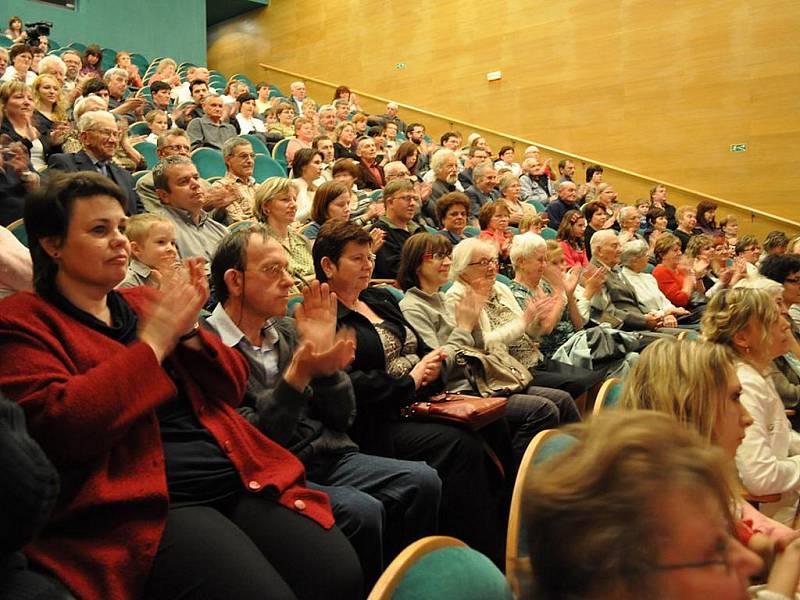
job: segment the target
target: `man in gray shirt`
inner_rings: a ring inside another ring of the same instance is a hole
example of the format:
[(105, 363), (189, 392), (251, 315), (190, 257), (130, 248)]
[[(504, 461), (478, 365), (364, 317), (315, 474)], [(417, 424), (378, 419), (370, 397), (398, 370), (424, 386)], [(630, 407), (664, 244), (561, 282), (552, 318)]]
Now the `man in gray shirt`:
[(217, 96), (207, 96), (203, 103), (204, 116), (192, 119), (187, 127), (187, 131), (193, 150), (202, 147), (209, 147), (221, 150), (223, 145), (226, 140), (237, 135), (235, 127), (222, 121), (222, 117), (224, 109), (222, 97)]

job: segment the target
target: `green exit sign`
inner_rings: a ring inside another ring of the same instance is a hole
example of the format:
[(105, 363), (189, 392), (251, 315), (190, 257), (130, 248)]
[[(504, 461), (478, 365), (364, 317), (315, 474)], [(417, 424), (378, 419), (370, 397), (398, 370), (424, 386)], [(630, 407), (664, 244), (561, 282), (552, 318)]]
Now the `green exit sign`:
[(745, 143), (740, 143), (736, 144), (731, 144), (729, 150), (730, 148), (730, 152), (735, 153), (742, 153), (747, 151), (747, 144)]

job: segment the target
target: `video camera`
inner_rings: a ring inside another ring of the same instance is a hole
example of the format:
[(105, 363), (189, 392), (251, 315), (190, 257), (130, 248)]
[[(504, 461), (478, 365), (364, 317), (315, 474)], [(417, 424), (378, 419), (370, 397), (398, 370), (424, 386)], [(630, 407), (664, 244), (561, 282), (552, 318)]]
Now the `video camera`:
[(53, 22), (43, 21), (30, 23), (25, 23), (27, 40), (28, 45), (34, 47), (39, 46), (39, 40), (40, 36), (45, 36), (49, 38), (53, 26)]

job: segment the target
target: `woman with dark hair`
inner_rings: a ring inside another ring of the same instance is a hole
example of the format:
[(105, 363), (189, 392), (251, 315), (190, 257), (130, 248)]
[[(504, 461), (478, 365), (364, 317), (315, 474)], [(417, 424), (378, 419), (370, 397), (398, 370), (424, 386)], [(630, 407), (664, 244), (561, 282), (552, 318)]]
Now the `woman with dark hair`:
[(82, 76), (90, 75), (102, 81), (103, 75), (102, 64), (103, 52), (100, 46), (96, 44), (91, 44), (86, 47), (82, 61), (83, 67), (80, 72), (81, 77)]
[(585, 202), (590, 202), (595, 199), (598, 192), (598, 186), (603, 183), (603, 176), (604, 170), (602, 166), (594, 164), (587, 167), (585, 176), (586, 186), (586, 190)]
[(8, 27), (4, 33), (5, 37), (13, 42), (17, 42), (24, 32), (23, 29), (23, 22), (19, 16), (15, 15), (9, 18)]
[(419, 166), (419, 150), (416, 144), (410, 141), (407, 141), (400, 144), (395, 153), (394, 160), (401, 162), (407, 167), (412, 176), (417, 177), (418, 175), (417, 170)]
[(645, 238), (651, 245), (655, 243), (659, 236), (667, 231), (668, 221), (667, 212), (662, 208), (655, 206), (651, 206), (648, 210), (646, 216), (647, 226), (644, 235)]
[(314, 264), (318, 280), (329, 284), (339, 303), (338, 324), (353, 330), (356, 337), (356, 355), (349, 372), (356, 396), (357, 416), (349, 433), (364, 452), (409, 460), (423, 460), (436, 469), (442, 481), (441, 533), (457, 537), (490, 557), (497, 563), (502, 563), (502, 511), (498, 510), (497, 483), (493, 481), (485, 452), (483, 437), (467, 428), (439, 422), (402, 419), (400, 410), (441, 390), (440, 372), (445, 355), (439, 348), (432, 350), (405, 319), (396, 299), (385, 289), (369, 286), (374, 264), (370, 235), (355, 224), (332, 219), (322, 226), (313, 249)]
[(311, 215), (311, 209), (313, 196), (317, 188), (314, 182), (320, 177), (323, 159), (322, 155), (319, 151), (309, 148), (301, 148), (295, 152), (292, 164), (292, 180), (297, 190), (297, 210), (296, 221), (303, 224), (308, 221)]
[(339, 181), (330, 181), (322, 184), (315, 192), (310, 215), (312, 220), (302, 230), (303, 236), (310, 240), (315, 240), (322, 225), (330, 219), (339, 219), (350, 220), (350, 210), (351, 192), (347, 185)]
[(452, 245), (456, 245), (465, 238), (463, 232), (467, 225), (467, 221), (470, 211), (470, 199), (462, 192), (450, 192), (437, 200), (437, 212), (439, 220), (442, 224), (442, 228), (439, 233), (449, 240)]
[(716, 222), (716, 215), (717, 205), (715, 202), (708, 200), (703, 200), (698, 203), (696, 210), (697, 227), (701, 229), (703, 233), (713, 236), (720, 234), (720, 229)]
[(30, 46), (20, 43), (12, 46), (9, 51), (8, 58), (9, 63), (0, 79), (0, 81), (19, 81), (28, 86), (32, 85), (37, 73), (32, 69), (33, 55), (33, 50)]
[(586, 219), (580, 211), (572, 209), (566, 212), (561, 221), (557, 234), (557, 239), (564, 250), (564, 257), (570, 267), (576, 266), (583, 267), (588, 266), (588, 261), (587, 254), (585, 250), (585, 233), (587, 226)]
[(361, 111), (357, 97), (347, 86), (337, 86), (330, 104), (334, 104), (338, 99), (346, 100), (348, 103), (350, 113), (359, 112)]
[(0, 303), (0, 353), (16, 359), (0, 361), (0, 386), (26, 413), (29, 429), (59, 471), (62, 490), (49, 522), (25, 551), (39, 568), (61, 580), (76, 597), (87, 598), (171, 598), (193, 596), (208, 598), (357, 598), (362, 580), (357, 557), (341, 533), (334, 527), (327, 496), (304, 487), (304, 468), (292, 454), (260, 433), (236, 411), (248, 382), (245, 359), (196, 324), (209, 292), (201, 258), (186, 260), (184, 277), (175, 278), (160, 291), (145, 287), (114, 290), (128, 269), (129, 243), (124, 235), (126, 196), (116, 185), (97, 173), (83, 172), (54, 177), (26, 203), (25, 223), (33, 260), (35, 293), (19, 292)]
[(511, 244), (514, 235), (509, 229), (509, 222), (510, 212), (503, 199), (488, 203), (481, 207), (478, 218), (481, 231), (478, 238), (493, 243), (497, 248), (500, 261), (500, 273), (513, 278), (513, 270), (509, 256)]
[(522, 169), (519, 163), (514, 162), (514, 148), (511, 146), (502, 146), (498, 153), (498, 160), (494, 162), (495, 169), (499, 170), (502, 169), (509, 169), (515, 177), (519, 178), (522, 174)]
[(605, 208), (601, 203), (592, 201), (584, 205), (582, 209), (586, 222), (587, 222), (584, 234), (584, 249), (587, 255), (587, 259), (591, 259), (591, 247), (590, 240), (596, 232), (604, 229), (604, 225), (607, 219)]

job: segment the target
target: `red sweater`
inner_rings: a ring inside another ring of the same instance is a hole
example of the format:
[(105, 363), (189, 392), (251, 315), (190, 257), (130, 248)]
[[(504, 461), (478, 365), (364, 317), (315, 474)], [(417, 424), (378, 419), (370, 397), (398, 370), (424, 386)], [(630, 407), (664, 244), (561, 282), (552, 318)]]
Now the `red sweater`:
[(585, 250), (577, 250), (567, 242), (562, 240), (559, 243), (563, 250), (565, 259), (569, 267), (577, 266), (584, 267), (588, 266), (588, 259)]
[(664, 266), (663, 264), (659, 264), (653, 270), (652, 275), (657, 281), (659, 288), (670, 301), (674, 305), (678, 307), (686, 307), (689, 303), (691, 297), (691, 293), (686, 293), (683, 289), (685, 281), (685, 276)]
[[(47, 526), (25, 550), (34, 559), (57, 575), (78, 597), (115, 600), (141, 597), (160, 540), (169, 503), (156, 408), (173, 398), (178, 391), (148, 345), (138, 341), (125, 346), (74, 319), (34, 294), (21, 292), (0, 301), (0, 388), (24, 408), (30, 433), (39, 442), (58, 469), (61, 479), (61, 494)], [(317, 521), (327, 529), (334, 523), (326, 495), (303, 487), (304, 469), (293, 455), (260, 433), (234, 411), (242, 399), (248, 375), (245, 359), (212, 334), (200, 330), (201, 352), (181, 345), (167, 359), (185, 385), (187, 396), (198, 418), (227, 453), (241, 477), (244, 490), (257, 494), (266, 490), (276, 501)], [(135, 288), (120, 291), (139, 316), (145, 312), (151, 289)]]

